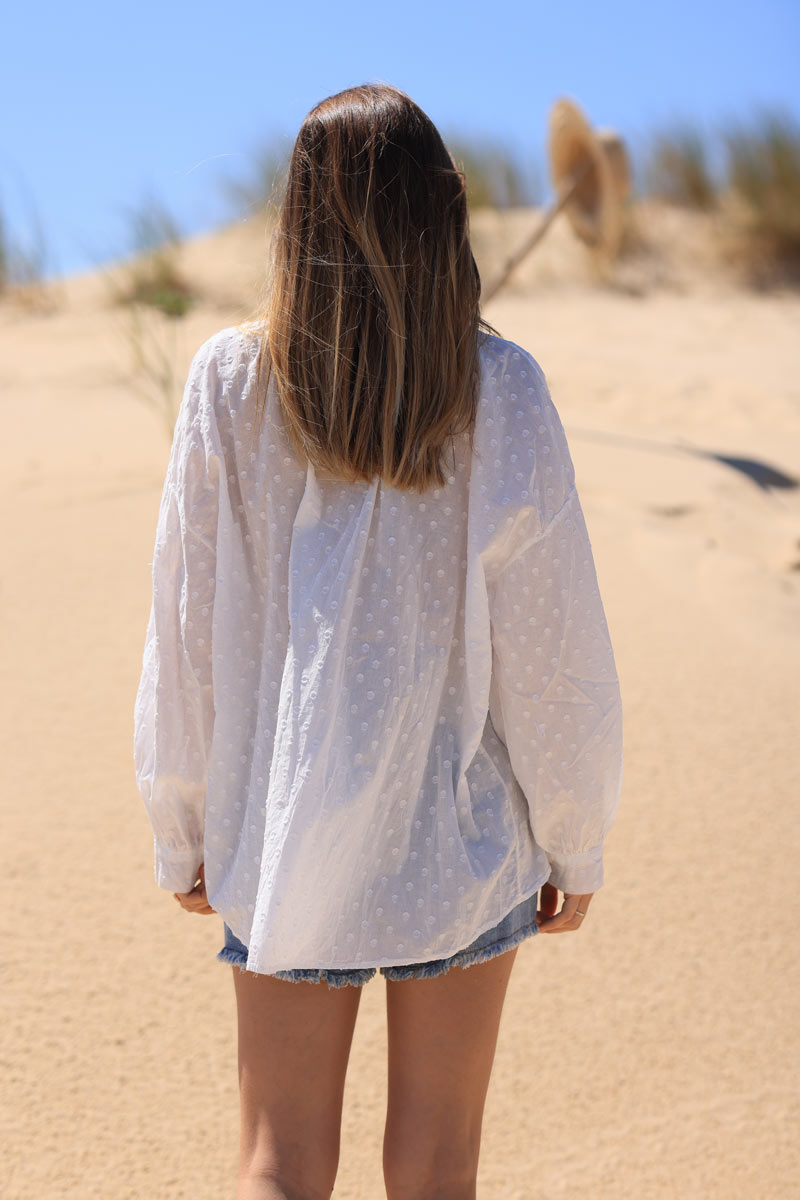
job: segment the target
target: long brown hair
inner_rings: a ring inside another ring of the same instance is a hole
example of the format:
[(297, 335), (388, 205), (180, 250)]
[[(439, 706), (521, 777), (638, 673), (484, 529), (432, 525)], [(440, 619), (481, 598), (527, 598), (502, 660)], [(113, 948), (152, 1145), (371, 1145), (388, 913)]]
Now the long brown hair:
[(263, 414), (270, 371), (274, 371), (287, 432), (295, 448), (321, 475), (349, 481), (371, 481), (376, 474), (392, 486), (422, 491), (445, 482), (441, 459), (451, 437), (474, 427), (478, 379), (478, 330), (496, 331), (479, 315), (480, 277), (469, 243), (465, 182), (431, 120), (404, 92), (385, 84), (368, 84), (342, 91), (318, 103), (304, 119), (292, 151), (272, 244), (271, 283), (257, 323), (263, 323), (256, 392), (259, 424)]

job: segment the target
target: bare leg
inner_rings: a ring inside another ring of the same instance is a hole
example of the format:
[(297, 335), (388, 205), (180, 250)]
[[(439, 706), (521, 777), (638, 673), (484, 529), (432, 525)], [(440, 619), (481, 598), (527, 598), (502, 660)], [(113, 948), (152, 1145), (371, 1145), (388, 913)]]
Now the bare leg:
[(338, 1168), (344, 1082), (362, 988), (351, 986), (329, 988), (326, 983), (291, 982), (233, 967), (238, 1017), (238, 1051), (241, 1116), (240, 1156), (237, 1200), (329, 1200)]
[(506, 991), (517, 951), (517, 946), (489, 960), (465, 968), (455, 967), (440, 977), (387, 982), (387, 1004), (389, 1059), (389, 1092), (383, 1154), (384, 1177), (389, 1200), (474, 1200), (483, 1116)]

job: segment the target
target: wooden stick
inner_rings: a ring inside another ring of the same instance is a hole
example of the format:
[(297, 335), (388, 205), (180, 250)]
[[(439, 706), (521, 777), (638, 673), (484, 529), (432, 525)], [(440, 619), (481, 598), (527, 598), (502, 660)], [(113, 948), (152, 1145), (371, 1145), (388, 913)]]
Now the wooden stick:
[(503, 286), (513, 271), (541, 239), (555, 218), (567, 204), (588, 172), (595, 165), (588, 156), (573, 177), (568, 188), (556, 204), (547, 213), (541, 224), (507, 260), (498, 275), (482, 290), (481, 299), (482, 303), (487, 303)]

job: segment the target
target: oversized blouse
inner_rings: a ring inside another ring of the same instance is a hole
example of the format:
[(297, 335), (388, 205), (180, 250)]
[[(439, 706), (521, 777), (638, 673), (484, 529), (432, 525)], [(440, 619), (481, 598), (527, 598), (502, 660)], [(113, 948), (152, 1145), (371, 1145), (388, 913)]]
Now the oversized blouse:
[(255, 375), (261, 328), (247, 323), (218, 330), (194, 354), (179, 409), (159, 510), (152, 566), (152, 598), (134, 714), (134, 764), (137, 783), (153, 833), (156, 884), (173, 892), (191, 891), (203, 862), (209, 903), (247, 947), (249, 971), (400, 965), (448, 957), (472, 942), (547, 881), (570, 894), (594, 892), (603, 884), (603, 847), (617, 810), (622, 778), (622, 710), (617, 670), (566, 436), (542, 370), (530, 353), (511, 341), (480, 332), (480, 375), (472, 447), (467, 432), (452, 438), (445, 460), (446, 483), (422, 494), (373, 481), (353, 483), (323, 478), (290, 445), (274, 380), (270, 378), (262, 424), (256, 422)]

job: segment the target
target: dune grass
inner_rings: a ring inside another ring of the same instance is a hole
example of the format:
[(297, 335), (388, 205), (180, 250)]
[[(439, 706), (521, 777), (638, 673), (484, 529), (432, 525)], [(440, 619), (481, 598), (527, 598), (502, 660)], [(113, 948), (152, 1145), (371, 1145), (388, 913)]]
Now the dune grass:
[(137, 206), (126, 209), (132, 254), (116, 274), (107, 276), (112, 303), (123, 306), (137, 304), (148, 306), (171, 318), (182, 317), (190, 311), (197, 299), (196, 292), (179, 267), (178, 260), (183, 238), (177, 222), (163, 203), (149, 196)]
[(644, 188), (646, 194), (668, 203), (691, 209), (710, 212), (718, 204), (718, 183), (712, 171), (708, 139), (697, 127), (685, 122), (669, 128), (663, 128), (652, 134), (642, 165)]
[(800, 122), (788, 112), (768, 110), (755, 115), (748, 123), (729, 124), (723, 133), (727, 156), (727, 175), (730, 197), (726, 228), (726, 243), (730, 254), (737, 259), (751, 282), (761, 287), (777, 283), (800, 283)]
[(183, 379), (179, 365), (184, 359), (181, 323), (157, 308), (138, 302), (132, 302), (120, 311), (124, 314), (120, 332), (127, 347), (133, 371), (131, 386), (141, 399), (156, 415), (171, 442), (181, 399)]
[[(709, 137), (689, 121), (655, 132), (643, 156), (642, 169), (645, 196), (712, 214), (715, 249), (744, 285), (764, 288), (776, 285), (800, 285), (800, 121), (785, 110), (765, 108), (752, 114), (747, 120), (725, 121)], [(716, 169), (712, 160), (721, 162)]]
[(540, 176), (535, 166), (527, 166), (508, 146), (496, 140), (480, 140), (453, 133), (444, 139), (457, 167), (464, 172), (469, 209), (491, 208), (502, 209), (542, 204), (543, 189)]
[(162, 202), (147, 196), (139, 205), (126, 209), (132, 257), (104, 272), (112, 306), (119, 311), (121, 339), (127, 348), (133, 371), (131, 386), (157, 415), (168, 437), (172, 437), (181, 397), (183, 350), (182, 318), (194, 307), (200, 296), (179, 266), (179, 257), (184, 239), (178, 224)]
[(30, 220), (33, 231), (33, 239), (25, 245), (13, 232), (4, 211), (0, 206), (0, 296), (10, 300), (23, 310), (33, 313), (49, 313), (57, 309), (60, 303), (59, 287), (46, 279), (48, 264), (51, 258), (50, 251), (41, 220), (32, 203)]

